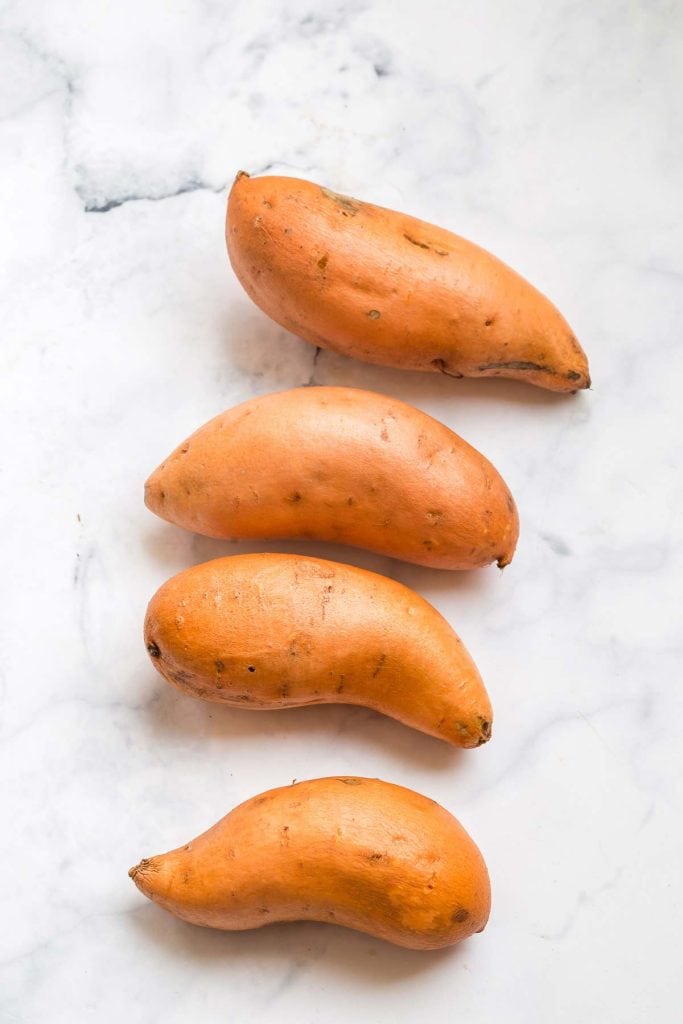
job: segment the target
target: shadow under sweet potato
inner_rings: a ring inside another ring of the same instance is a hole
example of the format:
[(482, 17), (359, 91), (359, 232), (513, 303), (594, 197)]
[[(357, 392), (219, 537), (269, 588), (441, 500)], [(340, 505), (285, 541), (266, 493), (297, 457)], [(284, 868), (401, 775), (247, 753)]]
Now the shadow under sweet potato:
[(455, 946), (439, 950), (413, 950), (402, 948), (353, 930), (325, 923), (310, 922), (276, 923), (249, 931), (229, 932), (195, 926), (176, 918), (153, 904), (146, 904), (128, 915), (132, 926), (145, 942), (163, 950), (166, 957), (181, 968), (188, 965), (219, 966), (222, 961), (231, 969), (254, 965), (264, 980), (263, 1003), (269, 1002), (291, 985), (301, 973), (315, 972), (320, 980), (351, 979), (356, 984), (370, 988), (398, 983), (411, 975), (426, 974), (447, 962), (454, 967), (467, 956), (469, 942), (478, 940), (478, 935)]
[[(309, 747), (313, 739), (325, 749), (334, 749), (340, 738), (352, 736), (357, 745), (367, 746), (370, 752), (378, 749), (402, 767), (438, 772), (450, 771), (463, 763), (464, 758), (481, 756), (475, 751), (466, 751), (415, 730), (387, 716), (363, 707), (335, 704), (273, 710), (250, 710), (235, 708), (193, 698), (175, 690), (159, 676), (157, 693), (144, 705), (145, 725), (151, 743), (166, 743), (183, 737), (190, 746), (198, 742), (218, 742), (228, 752), (233, 753), (243, 745), (251, 749), (268, 737)], [(151, 667), (140, 687), (148, 688), (154, 674)]]

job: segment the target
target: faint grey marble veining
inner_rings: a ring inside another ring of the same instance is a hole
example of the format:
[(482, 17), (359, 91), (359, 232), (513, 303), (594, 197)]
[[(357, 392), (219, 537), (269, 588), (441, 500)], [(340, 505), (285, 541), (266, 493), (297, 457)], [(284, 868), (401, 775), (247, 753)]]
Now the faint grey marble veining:
[(541, 938), (549, 941), (556, 942), (563, 940), (569, 933), (575, 924), (579, 915), (586, 908), (592, 907), (598, 898), (605, 893), (613, 891), (619, 884), (625, 869), (620, 865), (608, 879), (593, 889), (580, 891), (577, 896), (575, 906), (563, 924), (555, 931), (540, 934)]

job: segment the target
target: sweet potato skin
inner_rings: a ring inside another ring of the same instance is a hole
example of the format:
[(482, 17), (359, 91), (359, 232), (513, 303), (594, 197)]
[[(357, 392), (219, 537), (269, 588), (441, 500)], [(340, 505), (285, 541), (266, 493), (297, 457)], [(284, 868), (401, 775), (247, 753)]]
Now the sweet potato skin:
[(470, 569), (496, 562), (502, 567), (512, 559), (520, 526), (514, 501), (502, 478), (488, 460), (447, 427), (410, 405), (386, 396), (344, 387), (306, 387), (254, 398), (214, 418), (181, 444), (148, 479), (145, 490), (146, 506), (166, 520), (206, 536), (236, 539), (314, 539), (353, 545), (426, 566), (449, 569)]
[(566, 320), (549, 300), (521, 276), (484, 249), (444, 229), (409, 216), (347, 197), (305, 180), (278, 176), (251, 177), (240, 171), (229, 195), (226, 222), (227, 247), (233, 269), (251, 299), (276, 322), (313, 344), (372, 363), (413, 370), (437, 372), (456, 377), (509, 377), (557, 392), (572, 392), (591, 386), (586, 356)]
[(153, 664), (168, 682), (192, 696), (247, 709), (275, 709), (327, 703), (349, 703), (371, 708), (459, 747), (478, 747), (491, 737), (492, 709), (479, 672), (458, 636), (436, 609), (406, 586), (378, 574), (330, 561), (294, 555), (259, 553), (224, 557), (189, 568), (167, 581), (150, 600), (145, 620), (145, 644)]
[(340, 924), (412, 949), (435, 949), (451, 945), (486, 927), (490, 908), (490, 883), (482, 854), (457, 820), (439, 804), (406, 788), (369, 778), (335, 777), (303, 782), (268, 791), (243, 803), (197, 839), (169, 853), (142, 861), (129, 872), (139, 890), (166, 910), (194, 924), (238, 932), (276, 922), (306, 920)]

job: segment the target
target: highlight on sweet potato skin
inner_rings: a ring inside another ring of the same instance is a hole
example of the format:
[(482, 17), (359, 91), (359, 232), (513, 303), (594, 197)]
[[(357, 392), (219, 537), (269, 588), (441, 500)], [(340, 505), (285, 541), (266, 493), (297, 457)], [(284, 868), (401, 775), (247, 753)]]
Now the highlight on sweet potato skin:
[(448, 569), (470, 569), (496, 562), (501, 567), (511, 562), (520, 528), (515, 504), (506, 484), (488, 460), (450, 429), (414, 407), (387, 396), (344, 387), (306, 387), (254, 398), (212, 419), (178, 447), (147, 480), (145, 491), (146, 506), (168, 521), (207, 536), (232, 539), (312, 539), (353, 545), (422, 565)]
[(198, 838), (164, 855), (144, 859), (128, 872), (142, 893), (168, 911), (193, 924), (234, 931), (261, 927), (269, 923), (302, 920), (333, 923), (357, 930), (408, 948), (433, 949), (449, 946), (485, 928), (490, 910), (490, 882), (482, 855), (460, 823), (439, 804), (411, 790), (374, 779), (332, 776), (274, 789), (244, 802)]
[(226, 226), (227, 250), (236, 275), (252, 300), (276, 322), (313, 344), (372, 363), (413, 370), (436, 372), (455, 377), (508, 377), (559, 392), (572, 392), (591, 386), (586, 356), (565, 318), (545, 296), (512, 269), (484, 249), (448, 231), (404, 214), (347, 197), (306, 180), (276, 176), (252, 177), (240, 171), (228, 199)]
[(144, 624), (145, 646), (156, 669), (174, 686), (192, 696), (245, 709), (273, 709), (332, 703), (360, 704), (393, 717), (406, 724), (459, 747), (479, 747), (491, 737), (492, 708), (478, 670), (458, 636), (436, 609), (409, 588), (383, 576), (348, 565), (297, 555), (258, 553), (224, 557), (186, 569), (166, 582), (150, 600)]

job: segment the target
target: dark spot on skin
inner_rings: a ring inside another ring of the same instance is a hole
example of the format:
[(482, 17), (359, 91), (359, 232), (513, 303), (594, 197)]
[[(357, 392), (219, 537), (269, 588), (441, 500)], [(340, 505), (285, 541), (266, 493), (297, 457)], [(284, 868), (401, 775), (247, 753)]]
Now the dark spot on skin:
[(379, 319), (381, 315), (380, 311), (375, 309), (371, 309), (367, 314), (369, 318), (374, 320)]
[(506, 501), (508, 509), (511, 513), (515, 511), (515, 505), (514, 500), (509, 492), (506, 497)]
[(290, 692), (290, 687), (286, 683), (281, 686), (280, 690), (280, 694), (282, 698), (288, 697)]
[(269, 200), (265, 199), (262, 201), (262, 205), (269, 209), (272, 209), (272, 204)]
[(485, 320), (485, 325), (486, 327), (490, 327), (493, 323), (493, 318), (489, 318)]
[(263, 804), (263, 803), (268, 801), (269, 797), (265, 796), (262, 796), (255, 798), (253, 802), (255, 807), (256, 806)]
[(345, 677), (342, 675), (336, 688), (336, 692), (338, 693), (342, 693), (344, 689), (345, 681)]
[(220, 659), (216, 659), (214, 663), (215, 668), (217, 673), (222, 673), (225, 668), (224, 662)]
[(461, 923), (467, 920), (470, 916), (468, 911), (465, 908), (461, 907), (452, 912), (451, 919), (454, 923)]
[(190, 446), (188, 442), (186, 442), (181, 446), (180, 451), (181, 454), (186, 454), (189, 449)]
[(547, 373), (555, 376), (555, 371), (548, 366), (530, 361), (516, 360), (511, 361), (485, 364), (480, 365), (477, 369), (481, 372), (503, 370), (526, 370)]
[(403, 237), (410, 243), (422, 249), (434, 251), (438, 256), (448, 256), (448, 252), (443, 250), (433, 248), (432, 246), (416, 239), (412, 236), (404, 232)]
[(484, 736), (488, 738), (491, 732), (491, 725), (489, 721), (479, 716), (480, 727), (481, 725), (481, 731)]
[(403, 237), (411, 244), (426, 250), (430, 249), (430, 246), (426, 243), (421, 242), (410, 235), (404, 232)]
[(378, 861), (382, 859), (383, 855), (380, 853), (373, 853), (368, 856), (368, 860), (373, 861)]
[(375, 679), (379, 674), (382, 670), (386, 661), (386, 654), (382, 653), (379, 658), (376, 666), (372, 674), (372, 678)]
[(324, 254), (316, 263), (321, 270), (325, 270), (326, 266), (327, 266), (329, 257), (328, 254)]
[(458, 379), (462, 378), (464, 375), (456, 371), (450, 370), (446, 361), (442, 359), (438, 358), (431, 361), (431, 365), (435, 367), (435, 369), (445, 375)]
[(259, 913), (262, 914), (266, 914), (270, 913), (270, 911), (268, 907), (260, 907), (259, 909)]
[(162, 502), (165, 498), (165, 493), (162, 489), (159, 493), (159, 497)]
[(347, 500), (347, 504), (348, 506), (352, 506), (355, 504), (355, 500), (351, 495)]
[(582, 375), (578, 372), (572, 370), (567, 372), (566, 376), (568, 380), (575, 381), (581, 379)]
[(153, 658), (158, 658), (162, 655), (160, 649), (155, 642), (151, 641), (146, 645), (148, 653)]
[(339, 781), (347, 785), (361, 785), (361, 780), (357, 778), (349, 777), (344, 777), (342, 778), (338, 778), (338, 782)]
[[(169, 677), (174, 681), (180, 684), (186, 684), (192, 680), (192, 674), (184, 670), (179, 669), (177, 670), (169, 670), (168, 673)], [(204, 694), (204, 690), (197, 689), (197, 693)]]
[(190, 878), (190, 872), (186, 870), (183, 874), (183, 883), (186, 884), (189, 882)]
[(251, 673), (255, 672), (255, 666), (249, 665), (248, 667), (248, 671)]
[(289, 495), (287, 496), (286, 500), (292, 503), (296, 503), (302, 500), (302, 495), (298, 491), (294, 491)]
[(349, 197), (336, 193), (322, 186), (321, 191), (324, 196), (337, 204), (340, 208), (340, 212), (346, 216), (355, 216), (361, 205)]
[(382, 441), (387, 442), (389, 441), (389, 437), (388, 432), (386, 426), (384, 426), (381, 431), (381, 434), (380, 434)]
[(427, 510), (427, 516), (435, 525), (439, 522), (443, 515), (442, 511), (436, 510)]
[(428, 539), (423, 539), (422, 543), (428, 551), (432, 550), (434, 545), (432, 541)]

